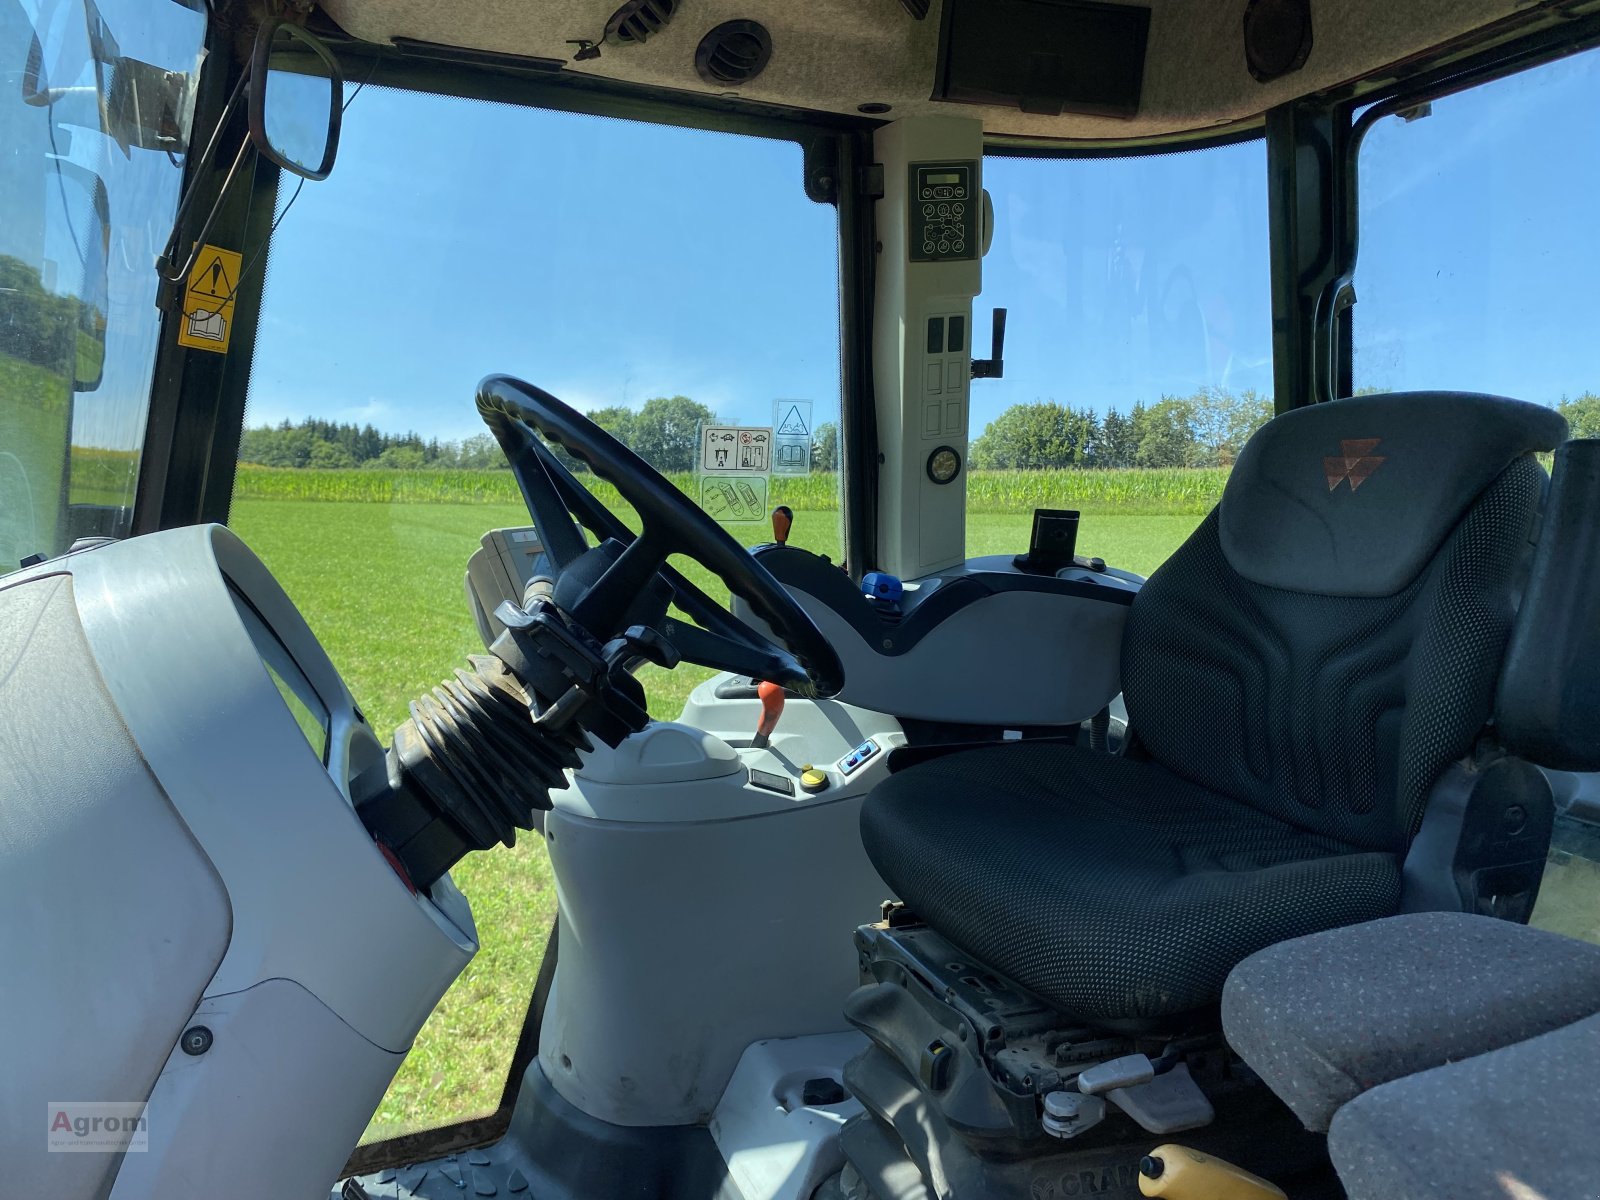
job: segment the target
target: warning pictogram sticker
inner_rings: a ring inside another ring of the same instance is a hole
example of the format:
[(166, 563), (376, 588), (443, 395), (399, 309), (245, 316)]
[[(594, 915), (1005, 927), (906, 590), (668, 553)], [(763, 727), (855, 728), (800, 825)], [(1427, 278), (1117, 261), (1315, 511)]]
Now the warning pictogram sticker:
[(811, 402), (807, 401), (779, 400), (774, 405), (775, 412), (776, 434), (780, 437), (810, 437)]
[(240, 253), (205, 244), (197, 255), (187, 281), (178, 334), (179, 343), (186, 347), (226, 354), (231, 339), (236, 289), (239, 282), (241, 259)]

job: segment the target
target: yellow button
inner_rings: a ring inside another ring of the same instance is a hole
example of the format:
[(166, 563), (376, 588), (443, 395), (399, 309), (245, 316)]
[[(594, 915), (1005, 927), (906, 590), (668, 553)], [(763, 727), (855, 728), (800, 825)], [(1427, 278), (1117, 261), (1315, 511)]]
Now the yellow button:
[(810, 765), (806, 765), (802, 767), (800, 778), (800, 785), (803, 790), (809, 793), (816, 793), (826, 789), (829, 783), (827, 773)]

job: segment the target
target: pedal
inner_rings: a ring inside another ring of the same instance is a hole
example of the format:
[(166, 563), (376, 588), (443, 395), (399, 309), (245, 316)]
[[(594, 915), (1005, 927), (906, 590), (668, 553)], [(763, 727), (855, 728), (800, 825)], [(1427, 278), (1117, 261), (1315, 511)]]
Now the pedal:
[(1102, 1094), (1113, 1090), (1131, 1088), (1150, 1082), (1155, 1076), (1154, 1065), (1145, 1054), (1133, 1054), (1112, 1059), (1083, 1070), (1077, 1077), (1077, 1091), (1086, 1095)]
[(1187, 1064), (1180, 1063), (1169, 1071), (1138, 1085), (1112, 1090), (1105, 1095), (1149, 1133), (1164, 1135), (1209, 1125), (1216, 1115), (1213, 1106), (1191, 1076)]

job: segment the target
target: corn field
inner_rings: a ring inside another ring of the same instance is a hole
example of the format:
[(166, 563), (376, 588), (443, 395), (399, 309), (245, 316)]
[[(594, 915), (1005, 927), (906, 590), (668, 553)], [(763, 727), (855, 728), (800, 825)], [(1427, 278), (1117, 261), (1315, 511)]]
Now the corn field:
[[(1220, 468), (1176, 469), (973, 471), (967, 477), (968, 512), (1020, 514), (1039, 507), (1070, 508), (1092, 511), (1184, 515), (1203, 515), (1219, 500), (1228, 472)], [(238, 499), (447, 504), (518, 503), (521, 499), (510, 472), (502, 470), (465, 470), (311, 469), (273, 468), (240, 463), (234, 493)], [(838, 475), (818, 472), (808, 476), (771, 478), (770, 502), (808, 511), (837, 511), (839, 500)], [(584, 481), (608, 507), (621, 504), (613, 486), (587, 476)], [(687, 473), (667, 476), (690, 496), (699, 494), (695, 478)]]

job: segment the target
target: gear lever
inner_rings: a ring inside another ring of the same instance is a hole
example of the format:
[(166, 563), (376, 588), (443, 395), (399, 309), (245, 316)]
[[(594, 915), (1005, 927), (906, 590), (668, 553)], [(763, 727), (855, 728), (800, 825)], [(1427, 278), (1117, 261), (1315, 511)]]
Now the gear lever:
[(764, 749), (769, 745), (770, 739), (781, 717), (785, 704), (785, 693), (781, 685), (768, 681), (761, 681), (757, 690), (762, 706), (762, 714), (756, 734), (751, 743), (753, 748)]

